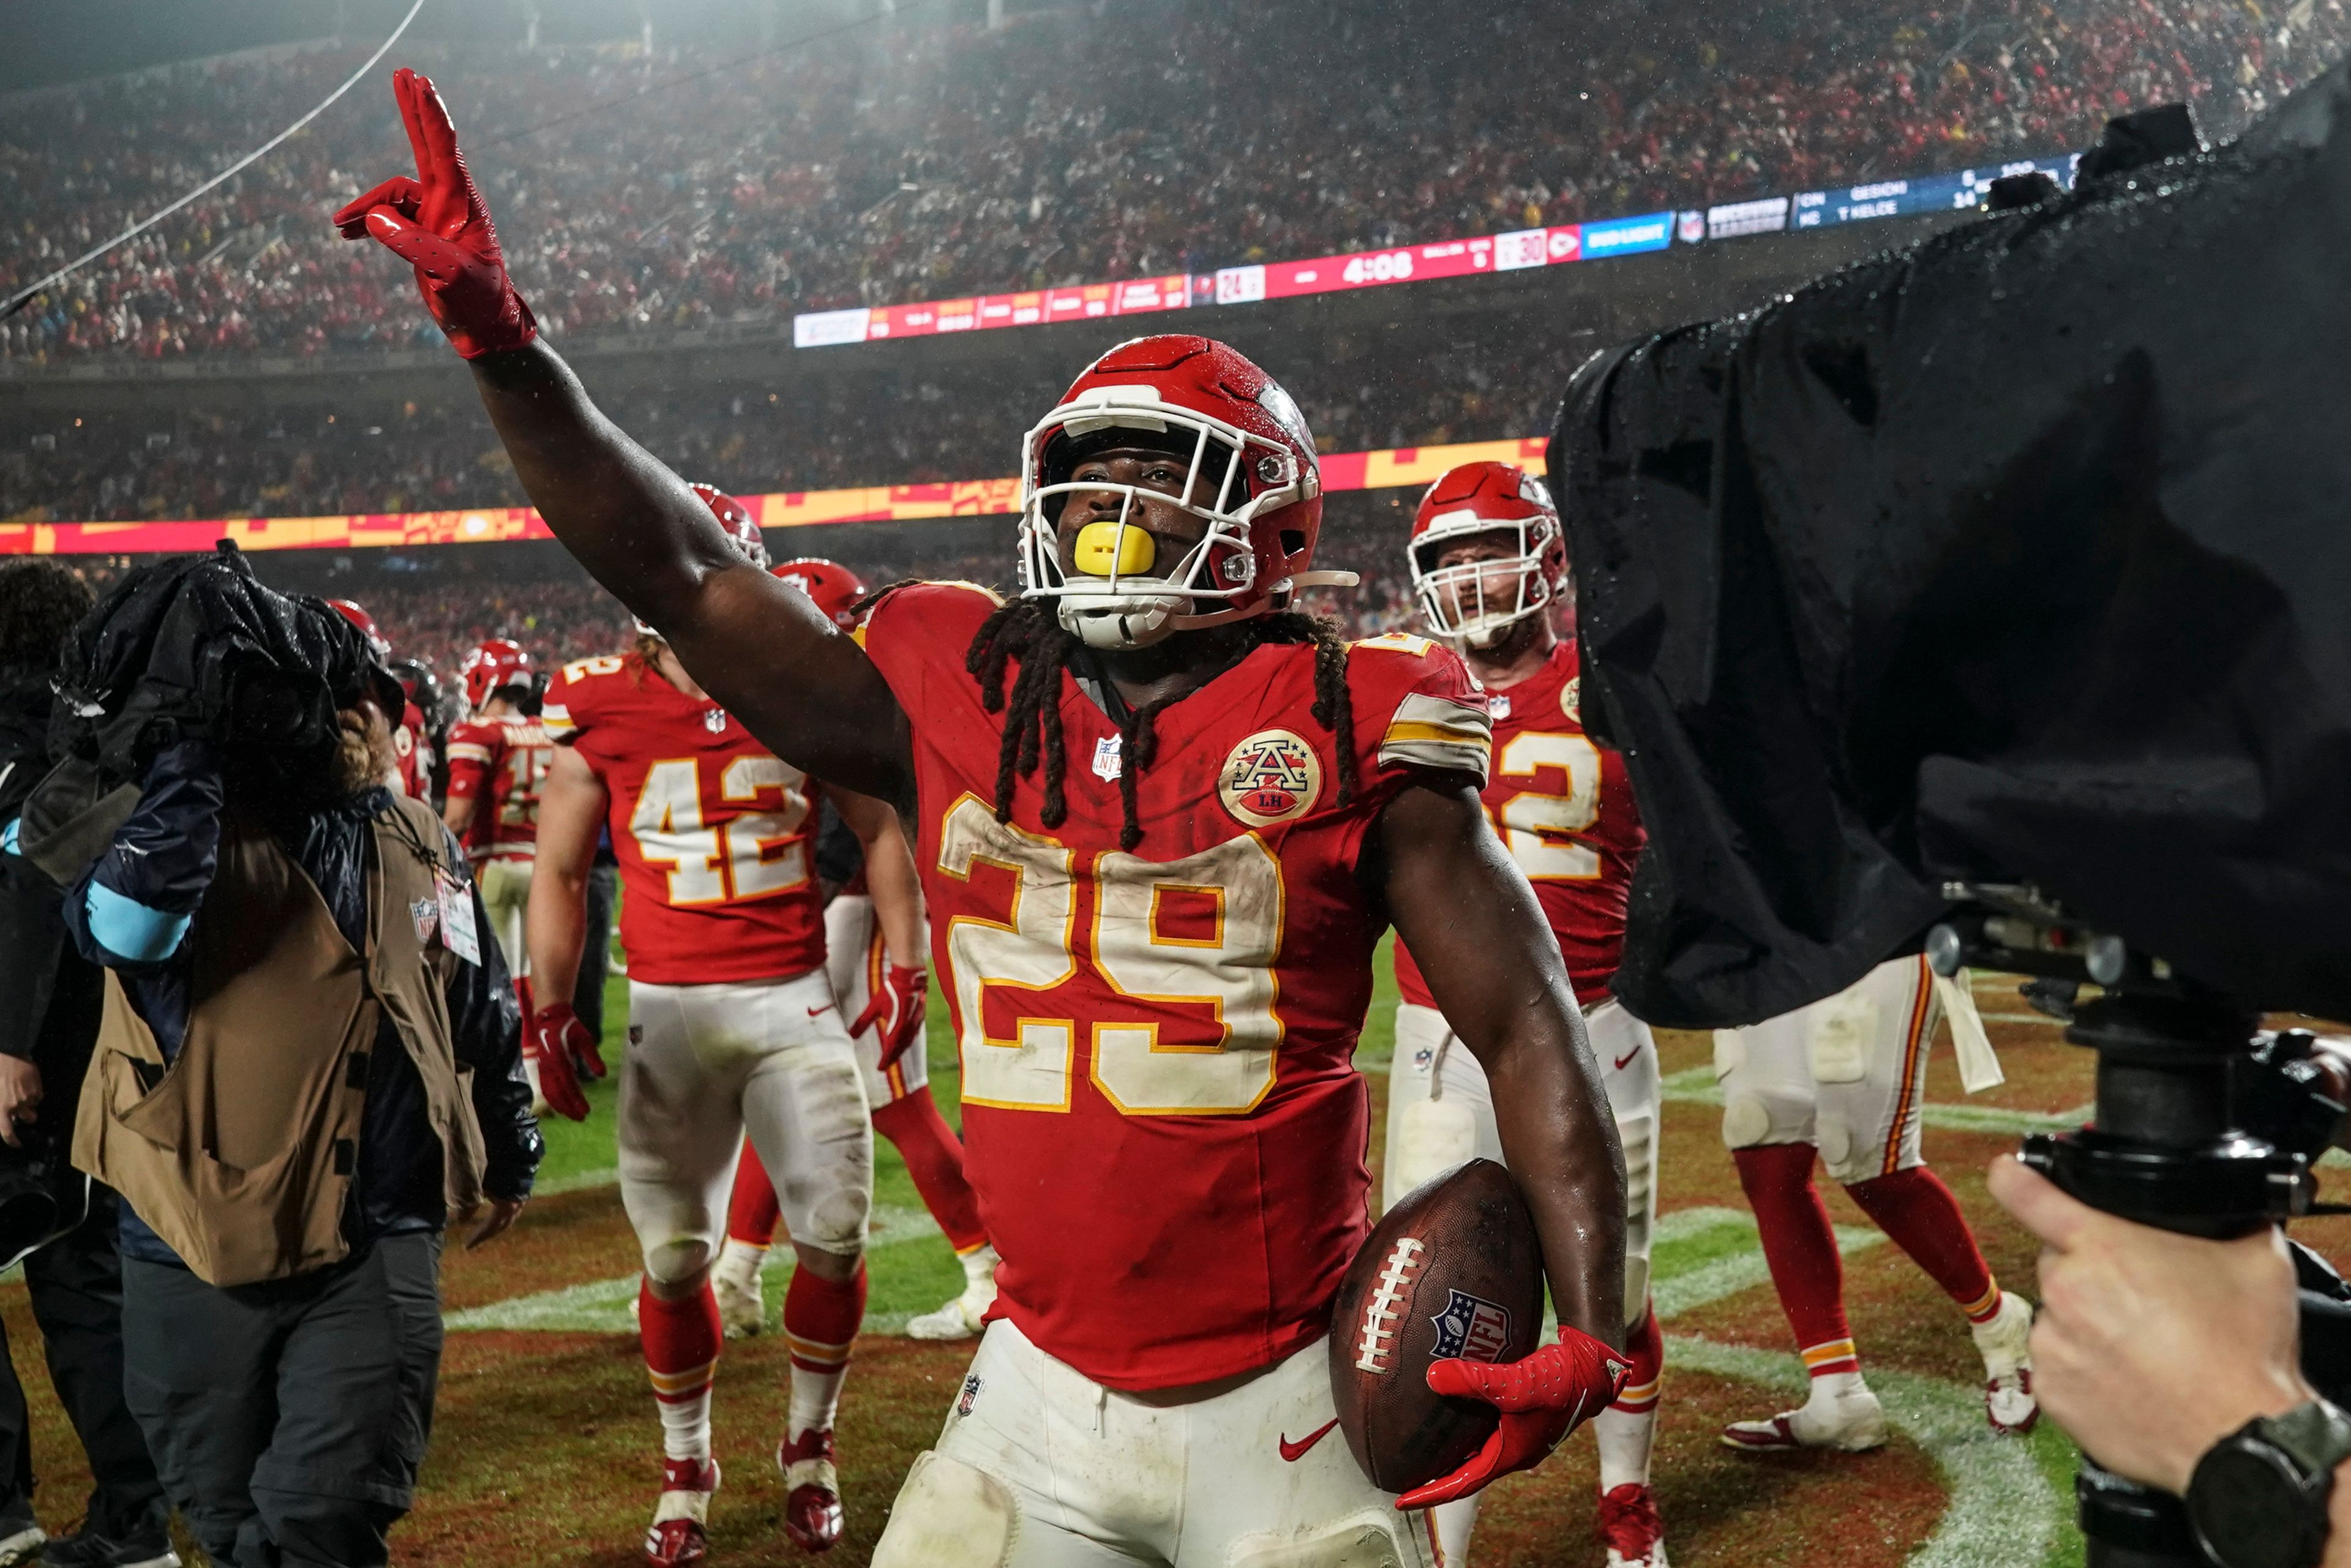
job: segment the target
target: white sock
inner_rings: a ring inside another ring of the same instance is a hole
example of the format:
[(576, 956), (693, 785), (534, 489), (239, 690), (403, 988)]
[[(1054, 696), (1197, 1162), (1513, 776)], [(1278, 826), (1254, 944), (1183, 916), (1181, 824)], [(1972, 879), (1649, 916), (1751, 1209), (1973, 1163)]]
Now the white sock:
[(663, 1397), (656, 1401), (663, 1427), (664, 1458), (670, 1459), (708, 1459), (711, 1456), (711, 1384), (705, 1381), (698, 1394), (680, 1398)]
[(1656, 1409), (1655, 1406), (1636, 1414), (1612, 1407), (1602, 1411), (1592, 1422), (1597, 1446), (1599, 1463), (1599, 1489), (1604, 1494), (1626, 1484), (1647, 1486), (1656, 1424)]
[(967, 1291), (992, 1288), (994, 1273), (999, 1262), (999, 1256), (991, 1244), (985, 1243), (969, 1252), (958, 1256), (966, 1276)]
[(831, 1371), (816, 1371), (804, 1368), (796, 1354), (791, 1367), (787, 1433), (793, 1441), (810, 1430), (830, 1430), (834, 1424), (839, 1396), (847, 1371), (846, 1360)]
[(716, 1271), (726, 1274), (730, 1279), (747, 1279), (758, 1277), (769, 1250), (768, 1247), (739, 1240), (730, 1237), (724, 1241), (720, 1258), (716, 1266)]
[(1864, 1396), (1870, 1393), (1862, 1374), (1855, 1371), (1816, 1375), (1811, 1378), (1807, 1406), (1823, 1406), (1846, 1399)]
[(1439, 1542), (1442, 1562), (1446, 1568), (1461, 1568), (1467, 1563), (1469, 1542), (1478, 1514), (1479, 1499), (1474, 1495), (1435, 1506), (1430, 1511)]

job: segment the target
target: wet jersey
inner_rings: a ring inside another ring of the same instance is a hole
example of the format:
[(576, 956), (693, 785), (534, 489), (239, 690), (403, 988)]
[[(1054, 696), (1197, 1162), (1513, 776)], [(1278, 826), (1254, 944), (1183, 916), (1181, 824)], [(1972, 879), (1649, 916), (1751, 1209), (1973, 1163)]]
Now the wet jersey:
[(1122, 852), (1119, 729), (1067, 673), (1057, 695), (1066, 755), (1067, 820), (1044, 825), (1044, 768), (1018, 782), (1008, 822), (992, 810), (1005, 716), (985, 710), (965, 654), (994, 597), (967, 585), (916, 584), (893, 591), (873, 607), (862, 639), (912, 720), (922, 867), (936, 964), (961, 1046), (966, 1167), (1002, 1261), (998, 1308), (1049, 1354), (1113, 1388), (1151, 1389), (1194, 1384), (1267, 1366), (1326, 1333), (1331, 1298), (1367, 1229), (1366, 1091), (1352, 1062), (1384, 922), (1356, 881), (1355, 862), (1380, 810), (1416, 772), (1484, 777), (1489, 727), (1482, 700), (1457, 656), (1419, 638), (1382, 638), (1350, 651), (1354, 789), (1342, 801), (1342, 749), (1313, 715), (1315, 650), (1268, 644), (1155, 716), (1155, 760), (1137, 779), (1141, 842)]
[(654, 984), (694, 985), (786, 977), (822, 967), (825, 956), (820, 890), (813, 870), (814, 788), (805, 774), (776, 758), (716, 702), (688, 696), (635, 654), (576, 660), (549, 691), (541, 719), (553, 740), (573, 747), (608, 793), (608, 824), (623, 886), (619, 931), (632, 978)]
[[(1604, 997), (1621, 957), (1632, 873), (1645, 839), (1623, 758), (1589, 738), (1580, 721), (1577, 646), (1562, 642), (1532, 677), (1488, 695), (1493, 728), (1493, 761), (1482, 800), (1498, 833), (1531, 883), (1557, 937), (1578, 999), (1588, 1006)], [(1404, 1000), (1430, 1008), (1437, 1005), (1410, 954), (1399, 945), (1395, 954), (1398, 988)]]
[(448, 798), (472, 798), (479, 801), (463, 840), (469, 857), (476, 862), (493, 859), (529, 859), (534, 856), (539, 787), (552, 760), (551, 744), (538, 720), (517, 716), (465, 721), (451, 727), (446, 743), (449, 768)]

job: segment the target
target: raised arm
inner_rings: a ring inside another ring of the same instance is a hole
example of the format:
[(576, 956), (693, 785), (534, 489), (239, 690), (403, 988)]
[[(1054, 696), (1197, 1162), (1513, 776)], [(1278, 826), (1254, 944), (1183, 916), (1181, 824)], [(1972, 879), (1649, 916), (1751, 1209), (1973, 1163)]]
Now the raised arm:
[(1523, 874), (1491, 832), (1474, 789), (1467, 784), (1407, 788), (1386, 808), (1379, 825), (1380, 870), (1391, 919), (1418, 962), (1440, 1010), (1487, 1072), (1505, 1158), (1532, 1212), (1562, 1335), (1525, 1362), (1497, 1367), (1452, 1361), (1431, 1367), (1430, 1384), (1440, 1392), (1485, 1398), (1504, 1411), (1502, 1425), (1482, 1452), (1452, 1476), (1405, 1496), (1399, 1505), (1424, 1506), (1468, 1494), (1504, 1473), (1530, 1466), (1616, 1396), (1626, 1364), (1611, 1354), (1622, 1346), (1625, 1179), (1621, 1145), (1555, 938)]
[(458, 150), (451, 119), (429, 79), (402, 68), (393, 84), (419, 172), (386, 182), (336, 213), (335, 223), (347, 238), (372, 237), (412, 264), (428, 310), (474, 371), (481, 398), (530, 498), (556, 535), (601, 583), (667, 639), (695, 679), (778, 755), (818, 775), (896, 803), (912, 799), (912, 765), (905, 715), (865, 653), (796, 592), (743, 560), (686, 485), (602, 416), (562, 360), (537, 334), (534, 318), (510, 282), (490, 217)]

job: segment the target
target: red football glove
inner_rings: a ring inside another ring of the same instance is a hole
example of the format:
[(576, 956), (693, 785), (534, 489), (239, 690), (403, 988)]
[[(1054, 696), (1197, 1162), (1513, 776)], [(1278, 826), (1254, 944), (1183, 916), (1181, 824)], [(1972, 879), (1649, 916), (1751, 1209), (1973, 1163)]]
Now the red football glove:
[(1400, 1510), (1420, 1509), (1466, 1497), (1507, 1474), (1534, 1467), (1575, 1427), (1615, 1400), (1631, 1369), (1627, 1360), (1598, 1340), (1567, 1325), (1560, 1325), (1558, 1343), (1541, 1348), (1521, 1361), (1498, 1365), (1456, 1358), (1433, 1363), (1426, 1373), (1429, 1387), (1442, 1396), (1483, 1399), (1501, 1410), (1499, 1425), (1477, 1455), (1454, 1472), (1401, 1495), (1395, 1505)]
[(927, 1002), (928, 975), (925, 968), (902, 966), (885, 959), (882, 986), (872, 993), (864, 1009), (849, 1028), (852, 1040), (872, 1025), (880, 1028), (882, 1046), (878, 1070), (885, 1071), (921, 1037)]
[(578, 1123), (586, 1120), (590, 1109), (579, 1082), (582, 1068), (600, 1078), (604, 1071), (593, 1040), (568, 1003), (558, 1002), (540, 1007), (531, 1016), (528, 1028), (538, 1070), (539, 1094), (554, 1111)]
[(465, 360), (527, 345), (536, 337), (535, 318), (512, 287), (490, 216), (463, 159), (448, 111), (428, 78), (403, 68), (393, 74), (394, 91), (416, 162), (417, 178), (391, 178), (335, 213), (333, 221), (345, 239), (374, 238), (413, 265), (426, 307), (451, 343)]

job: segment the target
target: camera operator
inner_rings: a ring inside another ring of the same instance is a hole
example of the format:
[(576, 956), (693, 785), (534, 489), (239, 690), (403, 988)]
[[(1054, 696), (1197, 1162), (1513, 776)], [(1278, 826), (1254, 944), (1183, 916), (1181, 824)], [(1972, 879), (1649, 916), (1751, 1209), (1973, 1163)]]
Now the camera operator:
[(279, 689), (315, 692), (336, 723), (308, 751), (274, 753), (218, 727), (185, 727), (148, 762), (136, 807), (66, 893), (66, 916), (83, 955), (110, 969), (103, 1020), (76, 1131), (75, 1161), (121, 1191), (126, 1389), (173, 1501), (216, 1564), (385, 1563), (387, 1530), (408, 1510), (429, 1430), (442, 1343), (437, 1271), (444, 1224), (487, 1201), (472, 1246), (502, 1233), (525, 1203), (541, 1148), (520, 1066), (517, 1008), (462, 852), (426, 806), (384, 789), (401, 692), (348, 623), (317, 601), (293, 601), (217, 573), (205, 589), (280, 635)]
[[(90, 1183), (87, 1212), (78, 1223), (24, 1259), (26, 1281), (53, 1384), (84, 1447), (95, 1480), (79, 1534), (47, 1540), (34, 1518), (32, 1458), (26, 1399), (0, 1340), (0, 1563), (174, 1565), (162, 1485), (123, 1395), (120, 1281), (114, 1195)], [(15, 1179), (34, 1182), (59, 1165), (99, 1019), (102, 975), (70, 949), (56, 888), (13, 852), (13, 833), (0, 830), (0, 1164)], [(26, 794), (47, 768), (47, 744), (53, 677), (68, 633), (94, 602), (89, 590), (69, 570), (51, 560), (32, 560), (0, 567), (0, 824), (13, 825)], [(5, 1248), (12, 1254), (38, 1237), (11, 1237)]]
[(2032, 1336), (2037, 1392), (2047, 1411), (2105, 1469), (2184, 1497), (2209, 1553), (2225, 1568), (2351, 1563), (2351, 1419), (2319, 1399), (2301, 1371), (2296, 1273), (2280, 1230), (2271, 1226), (2238, 1240), (2211, 1241), (2134, 1223), (2087, 1207), (2012, 1157), (2002, 1156), (1991, 1171), (1991, 1195), (2043, 1243), (2039, 1272), (2042, 1303)]

